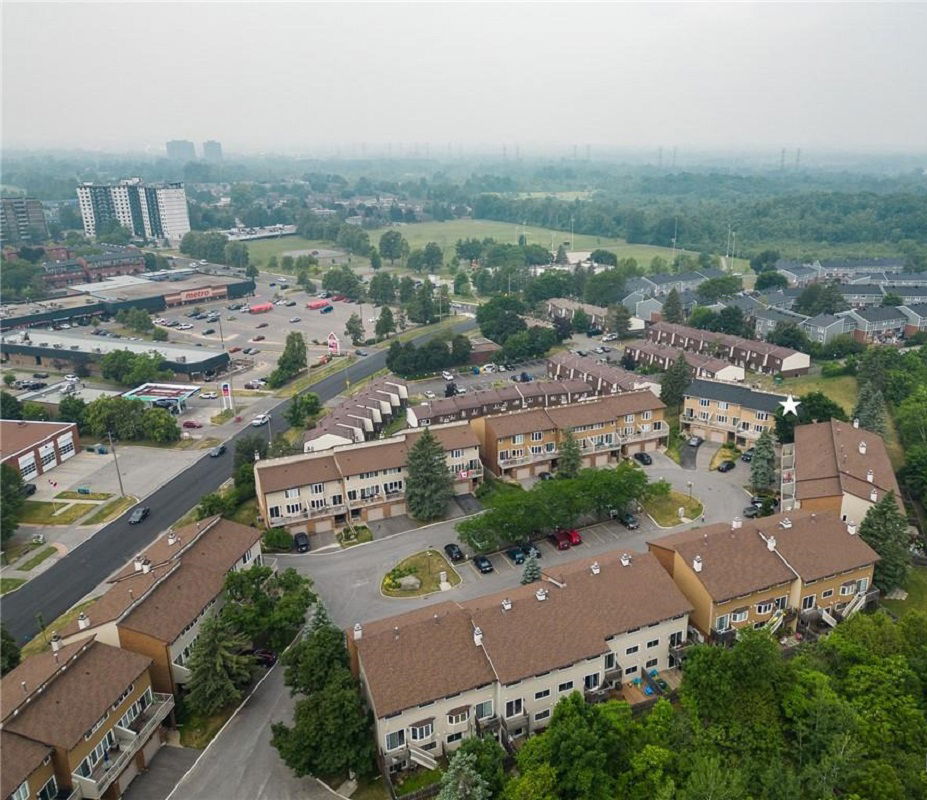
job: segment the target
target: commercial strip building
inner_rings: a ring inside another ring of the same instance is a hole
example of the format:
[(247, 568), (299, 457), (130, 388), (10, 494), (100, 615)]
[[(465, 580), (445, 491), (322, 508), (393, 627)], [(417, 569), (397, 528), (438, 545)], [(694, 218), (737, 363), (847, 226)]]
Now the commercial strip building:
[(375, 717), (377, 749), (383, 766), (395, 771), (415, 763), (429, 765), (434, 759), (455, 749), (465, 737), (489, 733), (509, 743), (546, 728), (558, 700), (575, 691), (594, 701), (634, 694), (634, 684), (676, 667), (676, 653), (685, 642), (691, 605), (652, 555), (612, 552), (555, 566), (541, 581), (461, 603), (446, 602), (355, 627), (347, 633), (352, 661)]
[(173, 695), (154, 691), (149, 671), (152, 659), (87, 638), (66, 646), (53, 639), (52, 650), (28, 658), (2, 678), (0, 686), (2, 701), (2, 729), (0, 733), (0, 796), (17, 800), (65, 798), (72, 800), (80, 798), (114, 800), (120, 797), (138, 773), (146, 768), (163, 743), (159, 728), (174, 706)]
[(701, 353), (673, 348), (650, 341), (636, 341), (625, 346), (625, 353), (637, 364), (653, 366), (665, 371), (682, 355), (689, 366), (694, 377), (725, 381), (743, 381), (745, 377), (744, 367)]
[(651, 391), (641, 390), (558, 407), (540, 408), (472, 419), (470, 424), (478, 439), (480, 455), (486, 468), (496, 476), (520, 480), (556, 469), (565, 432), (571, 431), (580, 447), (583, 467), (597, 467), (616, 462), (634, 453), (654, 450), (666, 443), (669, 429), (663, 418), (665, 406)]
[(139, 178), (131, 178), (111, 184), (84, 183), (77, 187), (77, 196), (86, 236), (95, 236), (98, 230), (112, 224), (117, 224), (128, 229), (133, 236), (145, 239), (162, 240), (177, 245), (184, 235), (190, 231), (190, 225), (184, 186), (182, 182), (163, 183), (147, 185)]
[(406, 411), (406, 418), (410, 427), (424, 427), (474, 419), (488, 415), (533, 408), (543, 408), (579, 402), (593, 397), (594, 393), (589, 384), (580, 380), (558, 380), (554, 381), (536, 381), (508, 384), (497, 389), (484, 390), (428, 401), (416, 406), (409, 406)]
[(67, 422), (55, 422), (8, 420), (1, 420), (0, 425), (0, 462), (8, 464), (19, 472), (24, 482), (29, 482), (46, 473), (75, 455), (79, 436), (76, 424)]
[(870, 508), (892, 491), (903, 513), (898, 483), (883, 439), (879, 435), (849, 423), (832, 420), (824, 422), (795, 426), (794, 443), (782, 445), (781, 466), (781, 501), (784, 512), (796, 509), (835, 513), (844, 521), (861, 522)]
[(738, 628), (766, 628), (775, 633), (782, 626), (793, 632), (799, 624), (813, 629), (817, 622), (832, 626), (874, 600), (878, 592), (870, 590), (877, 554), (859, 536), (856, 524), (843, 522), (835, 513), (802, 511), (751, 520), (736, 518), (730, 522), (680, 531), (648, 542), (648, 547), (692, 605), (690, 619), (700, 638), (714, 643), (732, 643)]
[(685, 392), (680, 420), (682, 431), (688, 435), (697, 435), (711, 442), (729, 442), (741, 447), (753, 445), (765, 430), (773, 431), (775, 427), (774, 416), (785, 396), (751, 389), (747, 387), (729, 383), (698, 379), (691, 382)]
[(559, 352), (547, 358), (547, 373), (549, 377), (559, 380), (579, 380), (588, 384), (595, 395), (605, 395), (646, 389), (659, 396), (661, 388), (659, 378), (654, 376), (647, 376), (632, 372), (611, 364), (604, 360), (567, 352)]
[(780, 374), (787, 377), (807, 374), (810, 367), (810, 358), (807, 354), (772, 344), (665, 322), (658, 322), (647, 329), (646, 336), (650, 341), (690, 351), (711, 355), (750, 370), (771, 374)]
[(41, 202), (35, 198), (23, 197), (2, 197), (0, 201), (0, 233), (2, 233), (2, 244), (27, 245), (42, 243), (49, 238), (47, 223)]
[(404, 382), (390, 375), (377, 379), (355, 394), (342, 400), (311, 429), (304, 434), (303, 448), (305, 453), (320, 452), (336, 446), (368, 441), (378, 436), (386, 425), (402, 413), (408, 402), (408, 387)]
[[(405, 486), (409, 451), (423, 431), (407, 431), (377, 441), (333, 447), (321, 452), (257, 461), (254, 466), (257, 499), (263, 522), (268, 527), (286, 527), (293, 533), (300, 531), (312, 533), (336, 530), (349, 525), (384, 519), (406, 513)], [(453, 478), (453, 492), (458, 495), (471, 493), (479, 483), (483, 473), (477, 437), (466, 422), (443, 426), (434, 426), (430, 429), (444, 450), (448, 470)]]

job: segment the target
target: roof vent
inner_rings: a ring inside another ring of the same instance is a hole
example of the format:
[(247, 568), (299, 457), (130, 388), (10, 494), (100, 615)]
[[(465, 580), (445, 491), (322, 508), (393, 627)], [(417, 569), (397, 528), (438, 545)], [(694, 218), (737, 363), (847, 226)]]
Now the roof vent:
[(475, 646), (482, 646), (482, 640), (483, 634), (481, 629), (478, 626), (473, 629), (473, 638)]
[(398, 626), (394, 626), (394, 638), (398, 640), (399, 636), (399, 628)]
[(867, 472), (866, 478), (868, 482), (872, 483), (874, 480), (874, 473), (872, 469), (869, 469)]
[(151, 569), (151, 563), (149, 559), (145, 558), (142, 563), (142, 570), (143, 574), (148, 574)]
[(77, 621), (79, 630), (84, 630), (90, 626), (90, 620), (85, 613), (81, 612), (78, 617)]
[(776, 545), (776, 540), (774, 536), (768, 536), (770, 537), (766, 540), (767, 544), (767, 549), (770, 551), (775, 551)]
[(28, 693), (26, 681), (21, 681), (21, 686), (24, 693), (24, 694), (28, 695)]
[(363, 628), (361, 623), (356, 623), (353, 628), (353, 637), (355, 641), (361, 640), (363, 633)]
[(858, 445), (858, 450), (861, 455), (865, 455), (867, 451), (867, 446), (866, 442), (861, 440)]
[(503, 611), (507, 611), (511, 610), (512, 606), (512, 601), (508, 598), (503, 598), (501, 605)]
[(732, 519), (731, 527), (733, 531), (742, 527), (742, 517), (737, 516)]
[(693, 560), (692, 563), (693, 570), (697, 573), (701, 573), (703, 566), (703, 561), (701, 555), (696, 555)]
[(877, 490), (873, 488), (870, 493), (870, 500), (874, 503), (878, 501), (878, 494)]
[(860, 425), (859, 420), (858, 418), (854, 418), (853, 421), (853, 428), (858, 429)]
[(142, 571), (143, 565), (143, 559), (141, 555), (136, 555), (134, 562), (134, 571), (137, 572)]
[(598, 561), (594, 561), (590, 567), (590, 570), (593, 575), (598, 575), (600, 572), (600, 566)]
[(785, 529), (790, 529), (792, 526), (792, 522), (789, 517), (784, 517), (779, 523), (779, 527)]
[(630, 566), (632, 559), (630, 555), (626, 552), (620, 556), (620, 562), (623, 567)]
[(546, 601), (548, 594), (548, 590), (543, 588), (539, 588), (535, 593), (535, 595), (538, 601)]
[(849, 520), (847, 522), (847, 530), (848, 534), (852, 535), (856, 535), (857, 531), (857, 526), (855, 521)]
[(168, 545), (172, 546), (176, 543), (177, 539), (176, 534), (172, 530), (168, 532), (167, 541)]
[(53, 653), (57, 653), (60, 649), (61, 645), (61, 638), (58, 634), (54, 634), (51, 640), (51, 649)]

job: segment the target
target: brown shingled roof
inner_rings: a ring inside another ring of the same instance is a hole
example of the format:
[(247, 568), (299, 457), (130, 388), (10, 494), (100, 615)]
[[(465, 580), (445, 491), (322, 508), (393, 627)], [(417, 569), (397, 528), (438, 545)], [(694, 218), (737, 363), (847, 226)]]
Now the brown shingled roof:
[(50, 747), (23, 737), (3, 729), (0, 733), (0, 797), (7, 798), (40, 766), (45, 758), (52, 752)]
[[(59, 671), (41, 694), (33, 695), (29, 704), (21, 708), (17, 717), (4, 720), (4, 729), (69, 751), (80, 741), (83, 735), (119, 698), (128, 686), (145, 673), (151, 663), (150, 658), (129, 651), (92, 641), (88, 647), (80, 652), (70, 663), (68, 669)], [(3, 678), (4, 683), (11, 677), (11, 673)]]
[[(54, 676), (59, 669), (79, 654), (82, 648), (90, 644), (87, 639), (61, 647), (56, 659), (54, 654), (49, 650), (26, 658), (0, 680), (0, 712), (4, 721), (24, 704), (32, 693)], [(24, 681), (26, 685), (26, 691), (21, 687)]]
[(290, 456), (285, 458), (264, 460), (257, 462), (256, 467), (260, 480), (260, 486), (263, 492), (271, 492), (314, 483), (340, 480), (341, 474), (331, 450), (322, 453), (303, 456)]

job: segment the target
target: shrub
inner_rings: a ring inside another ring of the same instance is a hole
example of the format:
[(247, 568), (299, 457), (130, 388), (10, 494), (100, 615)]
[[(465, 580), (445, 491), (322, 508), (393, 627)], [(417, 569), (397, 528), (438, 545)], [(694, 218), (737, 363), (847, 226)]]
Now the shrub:
[(293, 540), (290, 534), (283, 528), (271, 528), (264, 533), (263, 540), (264, 549), (278, 551), (289, 551), (292, 547)]

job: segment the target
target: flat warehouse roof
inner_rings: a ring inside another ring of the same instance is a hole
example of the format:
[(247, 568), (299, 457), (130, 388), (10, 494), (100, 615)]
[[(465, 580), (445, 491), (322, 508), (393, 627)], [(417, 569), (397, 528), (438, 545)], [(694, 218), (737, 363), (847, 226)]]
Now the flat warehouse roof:
[(0, 346), (17, 345), (27, 347), (59, 350), (63, 355), (72, 352), (81, 352), (90, 354), (103, 355), (120, 350), (128, 350), (137, 354), (143, 354), (155, 351), (161, 354), (166, 360), (174, 362), (200, 362), (224, 353), (219, 347), (197, 347), (149, 341), (134, 342), (124, 339), (80, 334), (70, 331), (50, 331), (43, 329), (32, 329), (28, 332), (29, 340), (23, 342), (23, 332), (12, 332), (5, 335), (0, 340)]
[(111, 288), (104, 282), (92, 284), (92, 288), (88, 290), (95, 296), (107, 300), (129, 300), (152, 297), (157, 297), (206, 288), (227, 286), (244, 282), (240, 278), (198, 274), (191, 277), (175, 281), (153, 281), (142, 279), (129, 283), (121, 283)]
[(162, 398), (173, 399), (186, 399), (198, 392), (200, 387), (191, 385), (148, 383), (123, 393), (124, 397), (132, 397), (142, 399), (158, 399)]

